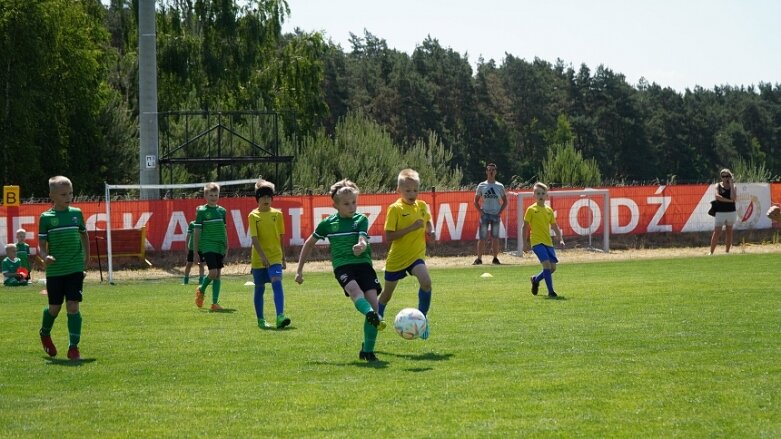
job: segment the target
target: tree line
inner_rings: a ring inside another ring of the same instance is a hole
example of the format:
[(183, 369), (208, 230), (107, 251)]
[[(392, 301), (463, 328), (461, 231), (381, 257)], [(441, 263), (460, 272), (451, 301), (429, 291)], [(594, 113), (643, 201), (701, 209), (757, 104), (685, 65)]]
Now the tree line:
[[(506, 184), (519, 187), (540, 178), (559, 186), (582, 185), (712, 181), (721, 167), (739, 168), (747, 179), (777, 179), (781, 171), (781, 85), (769, 83), (697, 87), (680, 92), (642, 79), (635, 85), (606, 66), (574, 66), (563, 61), (527, 60), (508, 54), (501, 61), (478, 59), (474, 69), (468, 57), (428, 36), (410, 55), (388, 47), (386, 40), (367, 31), (351, 35), (348, 48), (337, 45), (317, 32), (282, 33), (282, 25), (293, 13), (285, 0), (163, 0), (157, 2), (158, 111), (191, 110), (231, 111), (244, 110), (272, 111), (280, 114), (280, 153), (295, 156), (291, 181), (297, 189), (323, 190), (334, 180), (349, 176), (373, 191), (393, 190), (398, 169), (409, 166), (420, 170), (427, 186), (458, 188), (484, 179), (484, 164), (495, 161)], [(46, 195), (46, 179), (53, 174), (69, 174), (83, 193), (101, 193), (103, 182), (134, 183), (138, 178), (138, 85), (137, 80), (138, 0), (113, 0), (105, 6), (100, 0), (0, 0), (0, 162), (3, 184), (21, 184), (25, 196)], [(178, 169), (177, 182), (206, 181), (215, 177), (212, 169)], [(267, 174), (263, 164), (223, 170), (222, 178)], [(182, 127), (170, 126), (171, 132), (182, 133)]]

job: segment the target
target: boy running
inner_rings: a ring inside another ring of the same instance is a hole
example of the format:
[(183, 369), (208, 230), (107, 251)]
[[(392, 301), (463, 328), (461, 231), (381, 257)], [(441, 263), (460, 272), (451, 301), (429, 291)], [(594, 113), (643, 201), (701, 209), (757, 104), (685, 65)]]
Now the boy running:
[(524, 216), (524, 230), (526, 234), (526, 246), (530, 246), (540, 261), (543, 269), (538, 275), (530, 277), (532, 295), (538, 295), (540, 281), (545, 280), (549, 298), (555, 298), (559, 295), (554, 291), (552, 275), (556, 268), (558, 261), (549, 230), (553, 230), (561, 246), (565, 245), (561, 232), (556, 222), (553, 210), (544, 203), (547, 198), (548, 186), (538, 181), (533, 187), (536, 203), (528, 207)]

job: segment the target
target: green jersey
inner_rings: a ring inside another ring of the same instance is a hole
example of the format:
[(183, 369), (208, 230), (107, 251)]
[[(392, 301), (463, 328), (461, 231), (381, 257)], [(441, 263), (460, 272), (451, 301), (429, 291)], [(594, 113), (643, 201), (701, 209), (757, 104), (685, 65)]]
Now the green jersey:
[(52, 208), (42, 213), (39, 220), (39, 238), (42, 247), (46, 248), (47, 254), (55, 258), (55, 262), (46, 267), (46, 276), (61, 276), (84, 271), (84, 265), (85, 250), (82, 245), (81, 233), (87, 233), (81, 209), (69, 207), (65, 210), (57, 211)]
[[(16, 280), (15, 274), (21, 266), (21, 261), (18, 257), (13, 260), (6, 256), (2, 261), (2, 270), (4, 283), (9, 283)], [(6, 273), (14, 274), (14, 276), (5, 276)]]
[(30, 254), (30, 248), (28, 244), (24, 242), (19, 242), (21, 243), (16, 243), (17, 251), (17, 256), (21, 261), (21, 266), (29, 270), (31, 269), (30, 260), (29, 258)]
[(227, 247), (227, 225), (227, 214), (225, 209), (220, 206), (216, 206), (212, 207), (206, 204), (196, 208), (196, 217), (194, 229), (200, 229), (199, 248), (197, 250), (203, 253), (213, 252), (211, 253), (225, 254)]
[(334, 269), (344, 265), (363, 263), (372, 263), (371, 250), (371, 246), (368, 246), (366, 250), (358, 256), (354, 256), (352, 247), (358, 243), (360, 235), (368, 238), (368, 221), (367, 217), (361, 214), (357, 213), (350, 218), (343, 218), (335, 213), (321, 221), (316, 228), (313, 234), (317, 239), (328, 239), (330, 244), (330, 251), (332, 259), (332, 265)]
[(188, 228), (186, 236), (186, 242), (187, 250), (193, 250), (193, 238), (195, 222), (191, 221), (188, 226)]

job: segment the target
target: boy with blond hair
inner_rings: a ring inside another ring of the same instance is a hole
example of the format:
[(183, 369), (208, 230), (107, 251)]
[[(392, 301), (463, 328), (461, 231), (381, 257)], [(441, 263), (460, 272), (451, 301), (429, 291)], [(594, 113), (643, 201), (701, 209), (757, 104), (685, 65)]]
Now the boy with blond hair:
[(526, 246), (530, 246), (542, 265), (542, 271), (538, 274), (531, 277), (531, 293), (537, 296), (540, 282), (544, 279), (548, 292), (548, 298), (555, 298), (559, 296), (554, 290), (552, 276), (558, 262), (550, 233), (553, 230), (560, 245), (564, 246), (563, 238), (555, 218), (553, 209), (544, 203), (547, 198), (548, 188), (545, 184), (538, 182), (533, 187), (534, 195), (536, 202), (527, 208), (524, 217), (524, 229), (526, 236)]
[(345, 296), (351, 299), (356, 309), (365, 317), (363, 325), (364, 340), (359, 353), (359, 359), (371, 362), (379, 361), (374, 352), (378, 330), (384, 329), (386, 325), (375, 310), (378, 310), (378, 295), (381, 291), (381, 286), (372, 265), (371, 248), (368, 241), (368, 220), (366, 216), (356, 212), (359, 190), (356, 184), (349, 180), (344, 179), (331, 186), (330, 193), (336, 212), (321, 221), (312, 234), (305, 242), (300, 252), (295, 281), (301, 285), (304, 281), (303, 266), (318, 240), (329, 239), (334, 275), (342, 288)]
[(31, 277), (30, 274), (32, 270), (31, 265), (30, 258), (31, 260), (30, 246), (26, 242), (26, 237), (27, 231), (23, 228), (19, 228), (16, 232), (16, 236), (17, 240), (16, 245), (17, 256), (21, 262), (21, 266), (27, 270), (26, 280), (29, 281)]
[(17, 249), (16, 245), (12, 243), (8, 243), (5, 247), (6, 256), (2, 261), (2, 272), (5, 286), (23, 286), (28, 284), (27, 277), (19, 273), (19, 269), (22, 268), (22, 264), (21, 260), (17, 255)]
[[(284, 247), (283, 242), (285, 231), (284, 218), (281, 211), (271, 206), (275, 192), (275, 184), (260, 178), (255, 186), (255, 199), (259, 206), (248, 214), (249, 233), (252, 243), (251, 263), (254, 286), (254, 303), (258, 325), (260, 329), (273, 328), (283, 328), (290, 325), (291, 321), (284, 313), (284, 292), (282, 284), (283, 269), (287, 267), (284, 258)], [(264, 317), (264, 295), (266, 283), (271, 283), (276, 313), (275, 325), (267, 323)]]
[(44, 351), (51, 357), (56, 356), (57, 350), (51, 339), (51, 330), (65, 300), (66, 303), (67, 321), (69, 340), (68, 358), (73, 361), (80, 360), (79, 344), (82, 326), (82, 318), (79, 308), (82, 297), (83, 284), (86, 273), (84, 270), (89, 258), (89, 243), (83, 216), (81, 210), (71, 206), (73, 195), (73, 185), (67, 177), (57, 176), (49, 179), (50, 197), (54, 206), (40, 215), (39, 224), (39, 254), (46, 266), (46, 278), (48, 306), (43, 312), (42, 325), (39, 332)]
[[(397, 191), (400, 196), (398, 200), (389, 206), (384, 227), (386, 240), (390, 243), (384, 275), (385, 283), (384, 288), (379, 298), (379, 315), (384, 316), (386, 306), (391, 299), (398, 282), (409, 274), (415, 276), (419, 282), (418, 301), (418, 308), (426, 317), (430, 307), (432, 292), (432, 282), (425, 262), (426, 238), (434, 239), (435, 235), (430, 212), (426, 202), (417, 199), (420, 186), (419, 173), (412, 169), (404, 169), (399, 174), (397, 180)], [(421, 339), (428, 339), (430, 324), (421, 336)]]
[(200, 261), (206, 263), (208, 270), (208, 274), (196, 289), (195, 296), (195, 303), (198, 308), (203, 307), (206, 288), (213, 282), (211, 311), (224, 311), (219, 302), (221, 283), (221, 270), (224, 266), (224, 260), (228, 247), (227, 224), (227, 214), (225, 209), (218, 205), (220, 193), (220, 187), (217, 183), (211, 182), (204, 187), (204, 196), (207, 203), (196, 208), (196, 216), (193, 237), (193, 249), (199, 253)]

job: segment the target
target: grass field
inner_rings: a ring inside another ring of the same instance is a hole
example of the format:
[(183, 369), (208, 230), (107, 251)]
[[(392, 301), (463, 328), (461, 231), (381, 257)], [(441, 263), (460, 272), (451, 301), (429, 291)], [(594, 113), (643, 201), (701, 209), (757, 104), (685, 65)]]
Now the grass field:
[[(340, 291), (331, 273), (308, 273), (304, 286), (295, 285), (290, 269), (285, 278), (287, 310), (294, 323), (287, 331), (261, 330), (256, 327), (248, 276), (224, 280), (222, 304), (233, 312), (211, 313), (194, 308), (191, 286), (175, 285), (176, 280), (124, 282), (114, 286), (89, 283), (85, 290), (82, 362), (75, 364), (63, 359), (67, 344), (66, 318), (59, 316), (52, 334), (61, 355), (52, 361), (42, 352), (37, 333), (45, 300), (35, 289), (0, 289), (0, 437), (373, 437), (498, 437), (781, 437), (781, 256), (770, 254), (596, 263), (562, 264), (555, 277), (562, 301), (529, 294), (528, 278), (537, 267), (499, 266), (435, 269), (430, 340), (404, 341), (389, 328), (378, 338), (376, 366), (359, 361), (362, 318)], [(388, 310), (389, 319), (402, 307), (417, 305), (416, 284), (411, 278), (401, 283)], [(274, 314), (268, 287), (265, 313)]]

